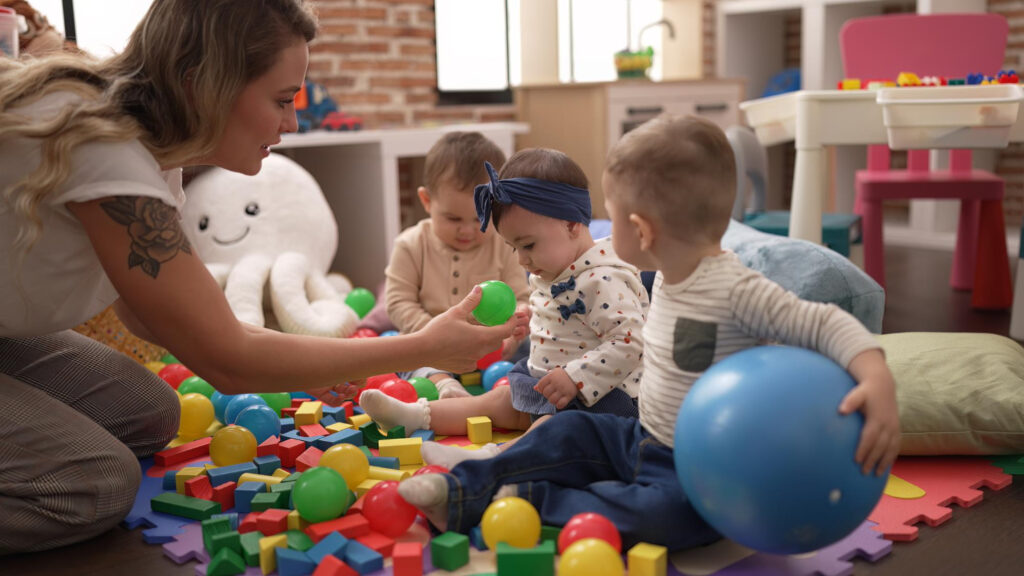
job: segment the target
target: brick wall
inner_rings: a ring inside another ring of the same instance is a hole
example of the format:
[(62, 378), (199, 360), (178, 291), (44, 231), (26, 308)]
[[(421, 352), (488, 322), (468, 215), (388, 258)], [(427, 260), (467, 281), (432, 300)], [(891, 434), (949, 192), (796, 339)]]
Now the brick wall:
[(320, 19), (320, 33), (311, 46), (309, 78), (324, 85), (343, 111), (362, 116), (367, 127), (380, 127), (435, 123), (509, 121), (515, 119), (515, 108), (510, 105), (437, 107), (433, 0), (315, 0)]

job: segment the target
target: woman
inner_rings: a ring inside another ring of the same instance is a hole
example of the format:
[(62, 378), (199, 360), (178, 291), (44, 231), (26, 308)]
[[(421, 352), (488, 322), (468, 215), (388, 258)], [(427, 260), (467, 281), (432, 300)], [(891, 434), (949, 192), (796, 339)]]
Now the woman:
[(47, 549), (90, 538), (116, 525), (130, 509), (140, 478), (138, 459), (164, 447), (178, 429), (179, 405), (173, 390), (131, 359), (69, 330), (113, 303), (121, 320), (134, 334), (165, 347), (223, 393), (311, 390), (328, 401), (347, 388), (343, 381), (427, 364), (463, 372), (515, 331), (524, 331), (522, 318), (494, 328), (472, 325), (467, 318), (479, 299), (479, 290), (416, 334), (386, 339), (324, 339), (283, 334), (237, 322), (221, 291), (189, 245), (177, 220), (182, 201), (181, 167), (210, 165), (254, 175), (282, 133), (296, 131), (293, 97), (302, 85), (316, 20), (303, 0), (155, 0), (122, 54), (100, 63), (66, 55), (26, 62), (0, 59), (0, 340), (0, 511), (0, 554)]

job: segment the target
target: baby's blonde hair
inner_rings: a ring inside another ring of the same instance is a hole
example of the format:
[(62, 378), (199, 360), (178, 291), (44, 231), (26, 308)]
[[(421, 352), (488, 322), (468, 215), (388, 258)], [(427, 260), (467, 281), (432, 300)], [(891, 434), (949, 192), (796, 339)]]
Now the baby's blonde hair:
[[(69, 177), (73, 149), (85, 142), (139, 139), (161, 166), (177, 166), (213, 153), (224, 130), (229, 111), (245, 85), (271, 68), (282, 50), (297, 39), (312, 40), (316, 32), (316, 17), (304, 0), (155, 0), (120, 54), (101, 62), (82, 55), (59, 54), (36, 60), (15, 60), (0, 58), (0, 143), (20, 137), (40, 141), (40, 162), (36, 169), (0, 193), (21, 222), (14, 248), (23, 256), (33, 245), (42, 229), (37, 207)], [(50, 118), (29, 119), (13, 110), (56, 92), (72, 92), (82, 96)]]
[(715, 124), (699, 117), (661, 115), (626, 134), (608, 153), (605, 171), (617, 184), (612, 200), (629, 212), (641, 212), (663, 223), (667, 234), (684, 241), (718, 242), (728, 225), (735, 197), (736, 171), (734, 155), (724, 132)]

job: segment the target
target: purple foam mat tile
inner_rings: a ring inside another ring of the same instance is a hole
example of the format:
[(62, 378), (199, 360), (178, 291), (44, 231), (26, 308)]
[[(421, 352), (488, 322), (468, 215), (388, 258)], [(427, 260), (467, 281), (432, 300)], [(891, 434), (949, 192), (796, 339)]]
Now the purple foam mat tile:
[(163, 481), (162, 477), (152, 477), (147, 474), (147, 470), (153, 466), (153, 458), (140, 459), (142, 478), (132, 508), (122, 523), (127, 529), (134, 529), (144, 526), (149, 526), (142, 531), (144, 541), (149, 544), (161, 544), (173, 541), (175, 536), (181, 533), (184, 525), (190, 522), (190, 520), (167, 514), (152, 511), (150, 501), (154, 497), (164, 492), (162, 485)]
[(847, 576), (853, 572), (852, 560), (858, 556), (870, 562), (875, 562), (891, 552), (893, 544), (879, 533), (871, 529), (876, 523), (865, 521), (853, 533), (836, 543), (810, 554), (794, 556), (781, 556), (766, 554), (754, 554), (714, 573), (714, 576), (752, 576), (756, 575), (801, 576), (817, 575), (828, 576)]
[(164, 554), (170, 558), (178, 564), (182, 564), (193, 559), (202, 563), (208, 563), (210, 559), (203, 542), (202, 529), (200, 523), (193, 523), (185, 526), (182, 533), (177, 536), (174, 541), (163, 544)]

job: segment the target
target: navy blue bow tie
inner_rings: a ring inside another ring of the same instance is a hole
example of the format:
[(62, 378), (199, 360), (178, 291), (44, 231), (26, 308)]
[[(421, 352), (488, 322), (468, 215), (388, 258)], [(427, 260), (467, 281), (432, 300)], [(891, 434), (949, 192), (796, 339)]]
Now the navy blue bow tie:
[(575, 276), (570, 276), (569, 280), (559, 283), (553, 283), (550, 290), (553, 298), (557, 297), (564, 292), (576, 290)]
[(568, 320), (572, 314), (585, 314), (587, 310), (585, 304), (581, 299), (577, 298), (571, 305), (559, 305), (558, 309), (563, 319)]

